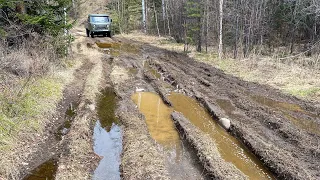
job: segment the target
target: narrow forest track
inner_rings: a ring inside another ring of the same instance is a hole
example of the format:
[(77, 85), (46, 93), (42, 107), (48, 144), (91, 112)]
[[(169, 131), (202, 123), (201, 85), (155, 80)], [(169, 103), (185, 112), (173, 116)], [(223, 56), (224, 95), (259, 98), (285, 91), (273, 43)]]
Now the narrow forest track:
[[(105, 87), (112, 87), (119, 99), (115, 113), (119, 119), (122, 130), (123, 142), (120, 170), (122, 179), (194, 179), (187, 174), (176, 177), (177, 173), (173, 171), (168, 164), (166, 150), (152, 136), (146, 122), (146, 118), (132, 99), (133, 94), (143, 91), (157, 93), (168, 106), (175, 106), (170, 101), (169, 95), (174, 92), (190, 96), (203, 106), (215, 119), (228, 118), (231, 122), (231, 126), (228, 132), (244, 144), (277, 179), (320, 179), (320, 151), (319, 147), (320, 137), (320, 110), (312, 103), (283, 94), (279, 91), (268, 86), (247, 82), (235, 77), (228, 75), (209, 65), (198, 62), (182, 54), (161, 49), (142, 43), (121, 37), (107, 38), (98, 37), (94, 39), (86, 37), (80, 29), (74, 31), (77, 39), (73, 47), (75, 58), (80, 58), (83, 63), (74, 73), (75, 78), (64, 91), (64, 98), (58, 106), (58, 113), (47, 128), (51, 135), (47, 143), (39, 145), (38, 157), (34, 156), (28, 169), (32, 169), (42, 163), (53, 158), (57, 161), (57, 168), (56, 179), (90, 179), (92, 173), (102, 157), (98, 157), (93, 151), (93, 126), (96, 119), (96, 104), (98, 92)], [(198, 155), (195, 160), (205, 168), (200, 171), (202, 180), (210, 177), (231, 179), (235, 176), (247, 179), (247, 174), (240, 171), (237, 167), (221, 158), (214, 142), (184, 117), (178, 117), (175, 121), (183, 142), (191, 140), (189, 146), (195, 150), (188, 152)], [(65, 114), (71, 103), (74, 107), (75, 113), (69, 127), (61, 137), (61, 141), (53, 138), (61, 125), (67, 121)], [(223, 165), (223, 169), (213, 162), (218, 162)], [(106, 45), (108, 48), (100, 48), (96, 45)], [(215, 152), (213, 156), (207, 152)], [(196, 142), (200, 137), (202, 141)], [(29, 170), (24, 170), (27, 175)]]

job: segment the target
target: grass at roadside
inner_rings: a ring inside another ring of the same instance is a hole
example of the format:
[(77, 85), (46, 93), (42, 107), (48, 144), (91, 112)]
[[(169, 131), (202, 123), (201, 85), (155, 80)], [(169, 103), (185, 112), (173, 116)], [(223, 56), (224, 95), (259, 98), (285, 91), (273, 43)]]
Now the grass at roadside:
[[(196, 52), (194, 47), (189, 47), (188, 55), (198, 61), (212, 65), (228, 74), (239, 77), (247, 81), (256, 82), (269, 85), (281, 90), (285, 93), (293, 95), (303, 99), (320, 102), (320, 73), (319, 69), (302, 66), (302, 63), (293, 63), (289, 61), (285, 63), (280, 62), (278, 59), (272, 57), (258, 56), (251, 56), (250, 58), (242, 59), (234, 59), (228, 58), (222, 59), (218, 59), (216, 52), (212, 47), (209, 47), (208, 53), (203, 52), (203, 53)], [(177, 52), (183, 52), (184, 48), (184, 44), (175, 43), (174, 40), (162, 37), (149, 36), (139, 33), (132, 34), (121, 35), (130, 39), (150, 44), (158, 47)], [(300, 61), (303, 61), (303, 57), (301, 57)]]
[(32, 146), (44, 132), (44, 128), (50, 119), (49, 117), (56, 112), (56, 104), (62, 99), (64, 86), (72, 80), (72, 71), (82, 64), (71, 61), (65, 61), (68, 65), (68, 67), (47, 75), (30, 78), (23, 78), (14, 76), (10, 77), (10, 83), (5, 84), (1, 84), (0, 93), (0, 174), (0, 179), (19, 179), (19, 166), (25, 162), (28, 155), (34, 151), (33, 146)]

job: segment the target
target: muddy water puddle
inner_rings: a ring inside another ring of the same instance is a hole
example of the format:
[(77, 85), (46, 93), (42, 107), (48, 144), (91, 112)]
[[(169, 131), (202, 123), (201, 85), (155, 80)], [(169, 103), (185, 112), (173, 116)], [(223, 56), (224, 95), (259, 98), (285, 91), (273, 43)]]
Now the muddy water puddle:
[(53, 159), (51, 159), (46, 162), (42, 164), (31, 172), (29, 176), (25, 177), (24, 180), (53, 180), (55, 179), (55, 175), (57, 171), (58, 167), (57, 162), (57, 160)]
[(154, 140), (161, 145), (166, 156), (166, 162), (169, 168), (168, 170), (172, 179), (206, 179), (201, 174), (203, 170), (197, 163), (197, 158), (193, 156), (187, 148), (185, 144), (181, 141), (178, 133), (170, 116), (173, 111), (173, 109), (165, 105), (162, 100), (160, 96), (155, 93), (147, 92), (141, 92), (135, 93), (132, 97), (132, 99), (137, 105), (140, 111), (144, 114), (149, 132)]
[(261, 104), (268, 106), (268, 107), (280, 110), (288, 120), (289, 120), (295, 125), (301, 129), (305, 130), (312, 133), (320, 135), (320, 125), (317, 123), (311, 120), (303, 119), (299, 118), (299, 119), (292, 116), (287, 112), (299, 113), (315, 118), (319, 118), (317, 115), (307, 112), (304, 110), (298, 105), (279, 101), (276, 101), (272, 99), (261, 96), (253, 95), (250, 97), (255, 101)]
[(98, 120), (95, 125), (93, 139), (94, 137), (94, 152), (99, 155), (102, 159), (100, 161), (98, 166), (95, 170), (93, 174), (93, 180), (108, 179), (113, 179), (115, 180), (120, 179), (120, 170), (119, 168), (121, 160), (120, 157), (122, 149), (122, 134), (120, 126), (118, 124), (118, 120), (115, 116), (115, 111), (117, 99), (115, 94), (112, 88), (106, 88), (101, 94), (98, 101), (97, 108)]
[(60, 126), (55, 134), (57, 140), (62, 140), (62, 136), (66, 135), (69, 131), (71, 127), (72, 123), (73, 120), (76, 115), (76, 110), (78, 105), (75, 103), (70, 103), (70, 104), (65, 113), (64, 120), (65, 120), (63, 124), (63, 125)]
[(242, 143), (228, 133), (221, 127), (217, 123), (203, 107), (195, 100), (187, 96), (177, 93), (173, 93), (168, 97), (172, 104), (175, 110), (181, 112), (188, 119), (197, 127), (202, 131), (210, 135), (210, 136), (215, 142), (222, 157), (225, 161), (233, 163), (235, 166), (251, 179), (272, 179), (272, 175), (255, 156), (246, 149)]
[(114, 42), (111, 43), (107, 42), (96, 42), (97, 46), (105, 51), (106, 53), (111, 54), (111, 55), (116, 57), (119, 56), (124, 53), (128, 53), (132, 54), (137, 55), (141, 54), (141, 47), (138, 45), (130, 43), (126, 43)]

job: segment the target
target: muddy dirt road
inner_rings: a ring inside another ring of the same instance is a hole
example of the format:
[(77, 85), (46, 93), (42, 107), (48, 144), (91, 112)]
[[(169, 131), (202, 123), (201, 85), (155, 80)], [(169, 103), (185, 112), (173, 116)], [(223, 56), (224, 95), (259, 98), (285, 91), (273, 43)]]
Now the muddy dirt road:
[[(237, 174), (241, 177), (252, 179), (270, 179), (274, 178), (289, 179), (320, 179), (320, 150), (319, 146), (320, 138), (320, 109), (313, 104), (281, 93), (277, 90), (270, 87), (244, 81), (226, 74), (206, 64), (197, 62), (183, 54), (168, 51), (119, 37), (112, 40), (95, 39), (101, 51), (112, 56), (108, 61), (113, 68), (110, 77), (117, 95), (120, 99), (116, 113), (123, 126), (123, 148), (121, 164), (122, 177), (126, 179), (137, 178), (168, 178), (179, 179), (168, 165), (166, 147), (168, 143), (178, 144), (183, 143), (187, 145), (189, 149), (187, 153), (194, 153), (201, 154), (198, 146), (192, 142), (188, 141), (188, 136), (197, 138), (197, 134), (179, 131), (173, 132), (166, 127), (168, 123), (161, 125), (158, 120), (166, 121), (161, 116), (171, 110), (161, 110), (159, 98), (147, 100), (149, 104), (143, 104), (144, 91), (158, 93), (164, 102), (172, 106), (172, 110), (179, 111), (191, 122), (191, 126), (203, 135), (209, 134), (217, 130), (212, 127), (201, 127), (197, 122), (209, 119), (204, 122), (217, 122), (224, 118), (229, 119), (231, 125), (228, 131), (220, 135), (221, 139), (208, 138), (214, 144), (220, 153), (218, 159), (227, 166), (224, 171)], [(172, 92), (191, 98), (210, 115), (206, 117), (194, 115), (190, 115), (194, 118), (189, 120), (187, 113), (177, 107), (184, 103), (183, 98), (175, 98), (171, 96)], [(209, 171), (215, 168), (206, 168), (205, 157), (194, 157), (195, 164), (190, 161), (186, 167), (191, 166), (196, 169), (194, 173), (181, 175), (181, 179), (191, 178), (194, 174), (198, 179), (217, 177)], [(229, 143), (239, 145), (226, 145), (231, 147), (240, 148), (240, 155), (235, 154), (239, 151), (224, 149), (223, 144)], [(154, 107), (155, 115), (149, 114), (151, 110), (144, 110), (140, 106)], [(242, 157), (252, 167), (246, 168), (241, 161)], [(233, 153), (234, 158), (229, 158), (228, 153)], [(180, 138), (175, 137), (175, 133), (179, 134)], [(222, 138), (228, 136), (226, 140)]]
[[(54, 170), (47, 168), (50, 172), (47, 177), (59, 179), (107, 179), (111, 173), (113, 179), (246, 179), (320, 179), (320, 109), (314, 104), (281, 93), (277, 90), (270, 87), (244, 81), (226, 74), (206, 64), (197, 62), (183, 54), (172, 52), (121, 37), (107, 38), (99, 37), (92, 39), (86, 37), (79, 29), (76, 53), (83, 55), (89, 60), (84, 59), (82, 69), (88, 65), (85, 75), (79, 74), (80, 81), (74, 81), (78, 91), (73, 90), (75, 95), (82, 94), (79, 98), (73, 97), (79, 105), (76, 109), (76, 114), (59, 142), (60, 146), (53, 160), (48, 157), (54, 166)], [(86, 92), (91, 92), (93, 87), (95, 93), (85, 96)], [(101, 95), (94, 96), (99, 89)], [(63, 112), (68, 108), (67, 103)]]

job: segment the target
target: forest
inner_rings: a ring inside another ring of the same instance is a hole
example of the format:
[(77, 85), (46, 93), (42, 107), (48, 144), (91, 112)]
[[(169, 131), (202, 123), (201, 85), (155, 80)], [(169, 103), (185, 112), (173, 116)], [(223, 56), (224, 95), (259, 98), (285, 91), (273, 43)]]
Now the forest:
[[(124, 0), (112, 0), (108, 7), (113, 13), (115, 20), (115, 30), (120, 33), (128, 32), (135, 29), (143, 30), (143, 11), (145, 11), (145, 29), (147, 33), (162, 36), (169, 36), (173, 37), (175, 41), (189, 45), (195, 45), (198, 51), (207, 51), (208, 46), (218, 46), (221, 42), (224, 46), (220, 50), (226, 57), (239, 58), (247, 57), (251, 54), (272, 55), (281, 51), (280, 56), (291, 56), (300, 54), (309, 56), (318, 52), (320, 20), (320, 2), (315, 0), (226, 0), (217, 0), (213, 1), (205, 0), (177, 0), (173, 1), (165, 0)], [(142, 3), (146, 5), (143, 8)]]

